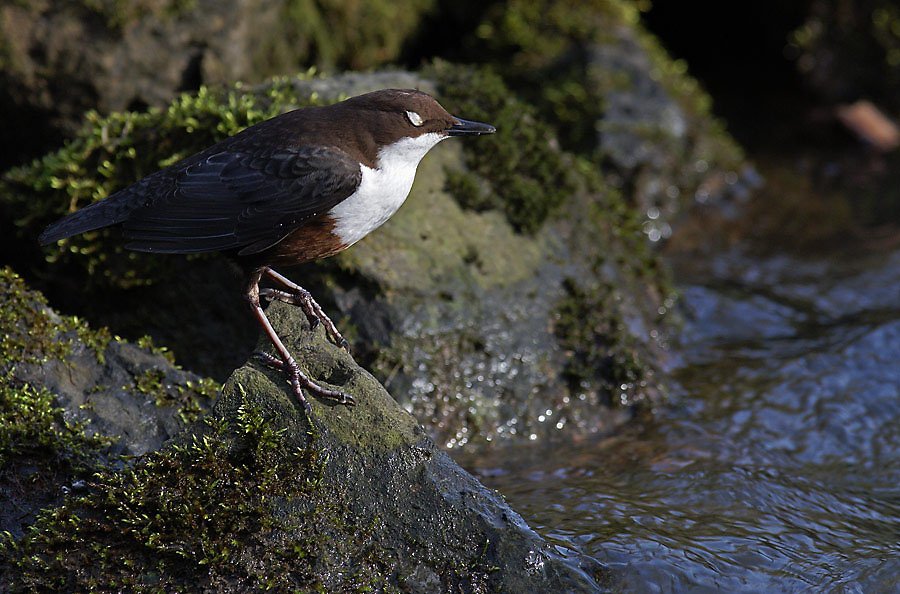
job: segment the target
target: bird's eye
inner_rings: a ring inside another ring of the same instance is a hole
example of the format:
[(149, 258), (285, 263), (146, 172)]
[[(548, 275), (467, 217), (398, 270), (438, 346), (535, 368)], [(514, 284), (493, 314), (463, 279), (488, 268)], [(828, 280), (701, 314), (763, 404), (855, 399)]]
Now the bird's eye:
[(411, 124), (417, 127), (423, 125), (424, 121), (418, 113), (411, 111), (406, 111), (406, 114)]

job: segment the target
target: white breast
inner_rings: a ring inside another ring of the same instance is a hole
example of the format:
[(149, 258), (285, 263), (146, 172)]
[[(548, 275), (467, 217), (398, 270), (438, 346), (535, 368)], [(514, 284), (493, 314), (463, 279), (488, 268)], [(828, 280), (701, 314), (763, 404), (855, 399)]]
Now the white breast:
[(385, 147), (379, 152), (375, 169), (362, 165), (362, 180), (357, 190), (350, 196), (332, 209), (328, 214), (335, 222), (334, 232), (348, 246), (354, 244), (385, 222), (396, 212), (406, 199), (412, 186), (417, 166), (426, 153), (447, 136), (436, 133), (427, 133), (415, 138), (406, 138)]

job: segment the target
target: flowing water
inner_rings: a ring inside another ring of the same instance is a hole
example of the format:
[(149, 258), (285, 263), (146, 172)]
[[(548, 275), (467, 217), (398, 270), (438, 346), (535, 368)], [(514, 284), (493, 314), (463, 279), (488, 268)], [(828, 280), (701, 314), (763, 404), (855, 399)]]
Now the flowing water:
[(777, 256), (758, 260), (733, 252), (679, 270), (686, 324), (674, 353), (676, 393), (668, 406), (615, 436), (599, 442), (513, 449), (462, 461), (490, 486), (499, 489), (532, 526), (551, 540), (593, 556), (609, 567), (614, 592), (900, 592), (900, 252), (837, 260), (810, 261)]

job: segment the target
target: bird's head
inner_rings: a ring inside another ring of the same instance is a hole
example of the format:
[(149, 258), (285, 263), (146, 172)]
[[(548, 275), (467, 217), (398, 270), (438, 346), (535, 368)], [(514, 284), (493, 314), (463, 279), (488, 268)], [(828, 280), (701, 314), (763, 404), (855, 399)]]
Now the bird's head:
[(355, 111), (363, 123), (363, 119), (370, 128), (376, 143), (381, 147), (392, 146), (403, 141), (401, 146), (408, 146), (411, 151), (422, 156), (437, 143), (450, 136), (480, 135), (493, 133), (497, 130), (491, 125), (462, 119), (451, 115), (430, 95), (421, 91), (405, 89), (386, 89), (354, 97), (345, 101), (344, 106)]

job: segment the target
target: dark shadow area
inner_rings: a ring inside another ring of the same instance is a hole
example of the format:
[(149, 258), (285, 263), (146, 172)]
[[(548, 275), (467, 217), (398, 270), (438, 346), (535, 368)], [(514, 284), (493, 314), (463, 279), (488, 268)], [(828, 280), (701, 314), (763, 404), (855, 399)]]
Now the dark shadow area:
[[(849, 238), (896, 242), (900, 199), (897, 150), (880, 152), (838, 120), (837, 109), (861, 99), (872, 99), (880, 111), (890, 119), (893, 104), (858, 80), (845, 81), (853, 72), (844, 68), (851, 47), (838, 44), (836, 29), (849, 27), (845, 21), (853, 20), (856, 38), (868, 51), (859, 58), (858, 70), (877, 71), (880, 63), (874, 43), (864, 44), (865, 20), (871, 18), (869, 5), (855, 6), (849, 15), (822, 13), (810, 1), (782, 2), (768, 0), (739, 7), (710, 1), (658, 2), (644, 17), (644, 23), (674, 57), (686, 60), (690, 73), (701, 82), (713, 98), (713, 111), (725, 120), (728, 129), (766, 178), (768, 188), (758, 194), (742, 224), (771, 237), (798, 239), (800, 245), (820, 249), (842, 245)], [(804, 25), (829, 28), (808, 52), (817, 62), (816, 71), (803, 73), (798, 66), (799, 49), (790, 44), (791, 33)], [(829, 55), (835, 64), (827, 67)]]
[(727, 121), (728, 129), (749, 152), (796, 144), (804, 140), (804, 125), (816, 107), (815, 97), (808, 91), (793, 62), (784, 54), (789, 33), (802, 24), (809, 10), (809, 1), (791, 2), (763, 1), (736, 6), (730, 3), (698, 0), (653, 2), (653, 8), (644, 15), (644, 24), (658, 37), (673, 56), (685, 60), (692, 75), (697, 77), (714, 98), (714, 111)]

